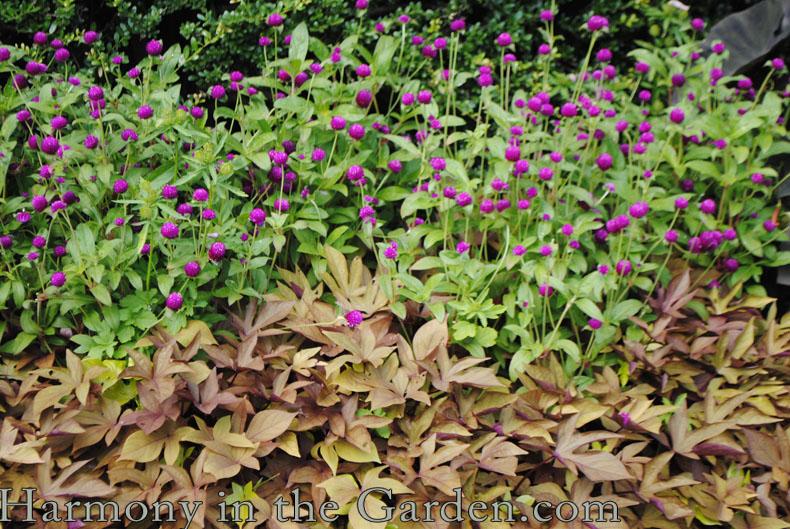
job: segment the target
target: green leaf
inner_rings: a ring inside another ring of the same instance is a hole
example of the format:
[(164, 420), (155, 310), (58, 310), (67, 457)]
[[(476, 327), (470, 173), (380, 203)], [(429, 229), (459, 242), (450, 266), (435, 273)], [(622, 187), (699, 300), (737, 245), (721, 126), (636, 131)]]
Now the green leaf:
[(381, 36), (378, 40), (373, 57), (373, 62), (371, 66), (372, 73), (377, 76), (387, 75), (394, 54), (397, 46), (397, 42), (392, 36)]
[(590, 317), (602, 321), (604, 320), (603, 316), (598, 306), (589, 299), (584, 298), (580, 299), (576, 302), (577, 307)]
[(308, 49), (309, 41), (309, 35), (306, 24), (305, 22), (301, 22), (293, 31), (291, 34), (291, 43), (289, 47), (289, 58), (293, 60), (297, 60), (304, 63)]
[(9, 353), (15, 355), (23, 352), (28, 345), (38, 337), (34, 334), (24, 333), (20, 333), (10, 342), (8, 342), (0, 346), (0, 352)]
[(614, 322), (618, 322), (623, 320), (638, 313), (643, 304), (639, 300), (631, 299), (618, 303), (612, 310), (611, 320)]
[(77, 248), (79, 249), (79, 253), (84, 256), (89, 256), (95, 254), (95, 239), (93, 231), (87, 223), (82, 223), (77, 226), (76, 230)]
[(157, 278), (158, 287), (163, 296), (167, 297), (171, 292), (172, 287), (174, 283), (174, 278), (166, 274), (160, 274)]
[(99, 284), (90, 289), (95, 298), (101, 303), (108, 306), (112, 304), (111, 296), (107, 287), (101, 284)]

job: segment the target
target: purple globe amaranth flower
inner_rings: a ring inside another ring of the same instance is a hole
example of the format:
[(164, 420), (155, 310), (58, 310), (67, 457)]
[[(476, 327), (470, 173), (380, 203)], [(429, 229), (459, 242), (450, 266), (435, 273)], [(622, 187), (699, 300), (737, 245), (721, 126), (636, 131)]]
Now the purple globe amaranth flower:
[(497, 44), (500, 46), (504, 47), (510, 45), (513, 41), (511, 35), (508, 33), (501, 33), (497, 38)]
[(739, 267), (739, 264), (737, 260), (733, 258), (729, 258), (724, 261), (723, 266), (724, 270), (729, 273), (733, 273), (737, 271)]
[(596, 15), (592, 15), (588, 20), (587, 26), (590, 31), (597, 31), (609, 26), (608, 20), (604, 17)]
[(153, 56), (161, 54), (162, 50), (163, 50), (163, 46), (161, 42), (156, 40), (150, 40), (146, 45), (146, 51), (148, 55)]
[(632, 205), (629, 209), (629, 214), (634, 218), (640, 218), (645, 216), (649, 212), (649, 208), (648, 203), (644, 201), (640, 201)]
[(716, 54), (721, 54), (725, 51), (726, 47), (724, 43), (720, 42), (716, 42), (712, 47), (712, 51)]
[(694, 18), (691, 22), (691, 27), (696, 31), (700, 32), (704, 30), (705, 25), (704, 21), (700, 18)]
[(56, 62), (64, 62), (68, 60), (70, 56), (70, 55), (69, 51), (65, 48), (59, 48), (54, 54), (54, 58)]
[(678, 124), (682, 123), (685, 119), (685, 115), (682, 109), (676, 108), (670, 112), (670, 119), (673, 123)]
[(56, 272), (51, 276), (50, 281), (51, 285), (55, 287), (59, 287), (63, 286), (66, 282), (66, 275), (62, 272)]
[(196, 188), (193, 193), (193, 199), (198, 202), (206, 202), (209, 198), (209, 194), (207, 190), (203, 188)]
[(544, 283), (539, 286), (538, 291), (540, 295), (544, 297), (548, 297), (552, 295), (554, 291), (553, 287), (550, 286), (546, 283)]
[(668, 230), (665, 235), (665, 240), (670, 243), (675, 243), (678, 239), (678, 234), (676, 231), (672, 230)]
[(572, 102), (564, 103), (561, 109), (561, 115), (565, 117), (574, 117), (578, 114), (578, 109), (576, 105)]
[(457, 253), (462, 254), (464, 253), (470, 249), (470, 245), (464, 241), (460, 241), (456, 246), (456, 249)]
[(121, 134), (121, 138), (125, 141), (134, 141), (138, 139), (138, 135), (136, 133), (133, 129), (124, 129)]
[(140, 107), (139, 107), (137, 111), (137, 114), (139, 118), (145, 120), (145, 119), (149, 119), (153, 114), (153, 110), (150, 106), (144, 105)]
[(11, 247), (13, 240), (11, 236), (9, 235), (5, 235), (1, 237), (0, 238), (0, 245), (3, 249), (7, 249)]
[(166, 306), (170, 309), (176, 311), (182, 307), (183, 303), (183, 298), (180, 293), (174, 292), (169, 295), (166, 300)]
[(186, 203), (181, 203), (177, 208), (177, 212), (183, 216), (190, 216), (193, 210), (192, 206)]
[(554, 174), (554, 170), (548, 167), (544, 167), (539, 170), (539, 171), (538, 175), (541, 180), (550, 180), (553, 178)]
[(356, 69), (356, 74), (360, 77), (365, 78), (370, 76), (371, 74), (371, 69), (369, 65), (363, 63), (359, 65)]
[(492, 213), (495, 208), (495, 206), (492, 200), (488, 199), (484, 199), (480, 204), (480, 211), (485, 214)]
[(210, 246), (209, 251), (209, 257), (213, 262), (217, 262), (221, 260), (224, 256), (226, 252), (226, 248), (224, 244), (220, 242), (215, 242)]
[(343, 117), (339, 116), (335, 116), (330, 120), (330, 125), (333, 130), (340, 130), (344, 129), (346, 125), (346, 121)]
[(397, 247), (395, 246), (390, 246), (386, 248), (384, 252), (384, 256), (389, 259), (393, 259), (397, 258)]
[(317, 148), (312, 152), (311, 159), (315, 162), (319, 162), (325, 159), (326, 155), (325, 151), (323, 149)]
[(409, 106), (414, 103), (415, 99), (415, 97), (413, 93), (406, 92), (403, 96), (402, 95), (401, 101), (404, 106)]
[(60, 144), (56, 138), (51, 136), (47, 136), (41, 140), (41, 150), (48, 154), (53, 154), (57, 153), (58, 149), (60, 148)]
[(363, 138), (365, 133), (364, 127), (359, 124), (352, 124), (348, 130), (349, 135), (352, 139), (359, 140)]
[(622, 276), (627, 275), (632, 271), (632, 265), (630, 261), (625, 259), (618, 262), (616, 266), (616, 270), (617, 274)]
[(604, 49), (599, 50), (596, 55), (596, 59), (600, 62), (607, 62), (611, 60), (612, 58), (612, 52), (608, 49), (606, 48), (602, 48)]
[(674, 74), (671, 79), (671, 82), (674, 87), (680, 87), (684, 85), (686, 81), (685, 75), (681, 74)]
[(37, 248), (40, 249), (44, 248), (46, 245), (46, 239), (42, 236), (35, 236), (32, 240), (32, 245)]
[(778, 71), (784, 69), (786, 65), (782, 58), (776, 58), (772, 60), (771, 64), (774, 69)]
[(264, 224), (266, 217), (265, 211), (259, 208), (254, 208), (250, 213), (249, 218), (252, 223), (258, 226), (260, 226)]
[(198, 262), (193, 261), (185, 264), (184, 268), (185, 274), (189, 277), (195, 277), (199, 274), (200, 270), (200, 266)]
[(274, 209), (280, 212), (285, 212), (286, 210), (287, 212), (290, 207), (290, 205), (288, 200), (284, 198), (280, 198), (274, 201)]
[(417, 95), (417, 101), (422, 104), (427, 104), (431, 102), (432, 96), (431, 92), (428, 90), (421, 90)]
[(88, 96), (91, 101), (97, 101), (103, 98), (104, 93), (102, 88), (98, 86), (92, 86), (88, 92)]
[(63, 128), (69, 124), (69, 120), (68, 120), (62, 116), (55, 116), (49, 123), (54, 130), (59, 130)]
[(16, 220), (22, 224), (24, 224), (30, 221), (31, 219), (31, 215), (29, 212), (25, 211), (20, 211), (16, 216)]
[(97, 32), (92, 30), (88, 30), (85, 34), (83, 39), (86, 44), (91, 44), (96, 41), (98, 40), (99, 36)]
[(88, 149), (93, 149), (97, 146), (99, 142), (98, 138), (89, 134), (84, 141), (83, 145)]
[(360, 325), (363, 321), (363, 316), (361, 312), (357, 310), (353, 310), (345, 314), (345, 319), (346, 323), (349, 328), (353, 329)]
[(115, 182), (113, 186), (113, 191), (118, 194), (122, 194), (128, 190), (129, 186), (128, 182), (124, 179), (120, 179), (116, 181)]
[(368, 6), (368, 0), (356, 0), (355, 7), (357, 9), (362, 10), (367, 8)]
[(539, 253), (544, 256), (546, 257), (551, 255), (552, 254), (552, 250), (551, 246), (547, 245), (545, 245), (540, 248)]
[(700, 208), (703, 213), (710, 214), (714, 214), (716, 211), (716, 203), (711, 199), (706, 199), (700, 204)]
[(594, 330), (599, 330), (602, 326), (602, 322), (599, 320), (595, 318), (590, 318), (588, 321), (589, 326)]
[(364, 170), (361, 166), (357, 165), (351, 165), (347, 171), (347, 175), (348, 179), (354, 182), (364, 177)]
[(65, 246), (59, 245), (54, 248), (53, 253), (54, 254), (57, 259), (66, 255), (66, 250)]
[(774, 222), (770, 220), (766, 220), (763, 224), (764, 229), (769, 232), (770, 232), (774, 231), (777, 226)]
[(566, 236), (570, 236), (573, 234), (574, 230), (572, 225), (570, 224), (564, 224), (561, 229), (561, 232)]
[(162, 197), (166, 199), (172, 199), (177, 198), (178, 194), (178, 190), (175, 186), (169, 185), (165, 185), (162, 191)]
[(519, 210), (524, 210), (529, 208), (531, 204), (529, 199), (522, 199), (518, 202), (517, 206)]
[(523, 245), (518, 245), (514, 247), (512, 252), (514, 256), (520, 256), (525, 254), (526, 253), (526, 249)]
[(216, 213), (211, 209), (206, 209), (202, 211), (202, 216), (204, 220), (212, 220), (216, 217)]
[(462, 19), (456, 19), (451, 22), (450, 27), (451, 31), (458, 31), (462, 30), (466, 28), (466, 24), (464, 20)]
[(216, 100), (223, 98), (226, 94), (226, 92), (225, 88), (221, 85), (215, 85), (210, 88), (211, 97)]
[(599, 155), (596, 161), (597, 166), (603, 171), (610, 169), (613, 165), (613, 159), (611, 155), (607, 153), (602, 153), (604, 154)]
[(32, 199), (32, 205), (35, 211), (40, 212), (47, 208), (46, 207), (48, 203), (47, 198), (42, 195), (35, 195)]
[(170, 222), (166, 222), (161, 228), (160, 232), (162, 236), (168, 239), (173, 239), (178, 237), (179, 233), (179, 229), (177, 225)]
[(461, 192), (456, 198), (456, 202), (458, 206), (463, 207), (468, 205), (472, 203), (473, 200), (470, 194), (465, 192)]
[(282, 25), (284, 21), (283, 16), (278, 13), (274, 13), (269, 15), (267, 19), (267, 23), (269, 26), (276, 27)]
[(4, 62), (8, 60), (11, 56), (10, 51), (8, 48), (0, 48), (0, 62)]
[(433, 157), (430, 161), (430, 166), (436, 171), (441, 171), (445, 169), (446, 167), (446, 162), (444, 158), (438, 157)]
[(357, 105), (363, 108), (367, 108), (372, 101), (372, 95), (370, 91), (366, 90), (360, 90), (357, 95), (355, 99)]
[(727, 229), (723, 231), (723, 238), (729, 241), (731, 241), (737, 239), (737, 233), (734, 229), (730, 228)]

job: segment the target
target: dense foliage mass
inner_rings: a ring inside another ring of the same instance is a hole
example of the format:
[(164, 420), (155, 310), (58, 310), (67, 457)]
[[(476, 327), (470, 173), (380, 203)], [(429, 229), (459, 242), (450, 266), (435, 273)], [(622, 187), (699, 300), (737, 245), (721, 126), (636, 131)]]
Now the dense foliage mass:
[[(212, 41), (165, 48), (159, 39), (148, 41), (143, 59), (133, 64), (93, 31), (79, 31), (65, 41), (38, 31), (31, 46), (0, 45), (0, 192), (0, 287), (3, 419), (0, 485), (36, 487), (38, 499), (62, 501), (77, 494), (121, 501), (215, 497), (221, 489), (253, 502), (264, 515), (285, 488), (305, 483), (305, 497), (348, 504), (373, 483), (399, 483), (406, 498), (435, 498), (463, 486), (466, 501), (507, 496), (527, 506), (541, 498), (619, 498), (624, 527), (682, 527), (723, 522), (738, 527), (789, 527), (769, 520), (787, 515), (786, 321), (758, 312), (772, 302), (757, 282), (765, 268), (790, 263), (778, 244), (788, 224), (771, 193), (786, 178), (770, 165), (771, 158), (789, 152), (784, 60), (772, 59), (767, 80), (724, 76), (720, 65), (729, 52), (721, 42), (701, 53), (705, 22), (669, 6), (661, 23), (672, 44), (630, 50), (627, 67), (615, 66), (607, 17), (593, 15), (585, 22), (586, 54), (571, 75), (559, 68), (554, 8), (532, 13), (544, 41), (531, 61), (521, 62), (511, 33), (497, 34), (494, 54), (471, 62), (458, 52), (469, 31), (463, 18), (449, 19), (431, 42), (412, 36), (413, 20), (405, 13), (375, 28), (375, 46), (365, 47), (368, 1), (356, 1), (360, 23), (338, 42), (323, 42), (279, 12), (267, 13), (260, 70), (225, 72), (222, 81), (194, 94), (181, 93), (184, 70)], [(531, 86), (514, 81), (517, 70), (537, 80)], [(281, 527), (268, 517), (245, 524)], [(217, 515), (206, 509), (200, 523), (212, 525)], [(351, 511), (350, 527), (364, 527)]]

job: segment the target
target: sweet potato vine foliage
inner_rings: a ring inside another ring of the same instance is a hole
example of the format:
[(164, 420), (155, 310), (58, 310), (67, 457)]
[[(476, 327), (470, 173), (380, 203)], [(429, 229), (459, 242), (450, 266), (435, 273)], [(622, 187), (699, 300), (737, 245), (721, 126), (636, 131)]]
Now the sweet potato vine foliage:
[[(447, 323), (435, 319), (421, 325), (411, 339), (403, 335), (377, 284), (382, 276), (352, 265), (337, 272), (351, 279), (350, 305), (369, 308), (369, 316), (353, 329), (337, 321), (333, 307), (323, 300), (325, 287), (336, 287), (338, 277), (329, 275), (314, 287), (304, 273), (281, 271), (286, 280), (260, 304), (253, 299), (241, 316), (234, 315), (213, 330), (196, 321), (174, 337), (160, 327), (128, 351), (130, 366), (116, 360), (81, 359), (69, 350), (62, 366), (54, 355), (27, 354), (3, 359), (0, 487), (13, 488), (12, 502), (23, 487), (34, 487), (36, 500), (63, 502), (75, 497), (113, 499), (122, 509), (131, 501), (203, 501), (192, 522), (197, 527), (345, 527), (384, 527), (386, 523), (367, 525), (353, 506), (363, 490), (379, 486), (395, 491), (395, 503), (453, 500), (460, 487), (464, 505), (507, 497), (525, 514), (535, 501), (562, 502), (616, 501), (621, 521), (601, 526), (679, 528), (721, 522), (739, 528), (783, 528), (788, 511), (790, 426), (790, 394), (786, 385), (790, 318), (764, 320), (757, 310), (773, 300), (741, 295), (739, 287), (722, 296), (690, 287), (697, 278), (684, 273), (649, 301), (657, 316), (653, 324), (634, 319), (647, 330), (645, 340), (615, 346), (624, 368), (599, 368), (585, 395), (566, 377), (555, 353), (526, 368), (515, 386), (499, 376), (479, 358), (457, 356), (459, 349), (449, 346)], [(293, 488), (316, 509), (329, 498), (345, 509), (336, 524), (280, 523), (272, 516), (274, 501)], [(217, 523), (220, 502), (249, 501), (255, 508), (255, 522)], [(480, 527), (543, 527), (533, 520), (513, 523), (482, 523)], [(454, 526), (446, 522), (399, 523), (394, 527), (427, 528)], [(692, 301), (704, 307), (705, 319), (685, 305)], [(369, 497), (371, 509), (385, 505), (378, 493)], [(36, 527), (66, 527), (66, 523), (37, 521)], [(183, 511), (178, 522), (155, 526), (185, 527)], [(86, 527), (109, 527), (108, 523), (86, 522)]]

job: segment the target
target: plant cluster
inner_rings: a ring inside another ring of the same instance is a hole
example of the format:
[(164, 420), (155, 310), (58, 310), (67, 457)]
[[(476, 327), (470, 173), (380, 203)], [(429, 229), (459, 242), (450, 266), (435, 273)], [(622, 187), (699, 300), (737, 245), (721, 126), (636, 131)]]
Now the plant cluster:
[[(740, 295), (740, 285), (727, 292), (691, 288), (692, 278), (686, 271), (650, 299), (655, 323), (635, 320), (649, 335), (643, 340), (614, 344), (621, 366), (595, 368), (594, 381), (584, 393), (566, 376), (556, 353), (520, 372), (516, 387), (457, 346), (450, 346), (447, 323), (434, 319), (420, 326), (411, 339), (401, 334), (394, 315), (374, 276), (359, 262), (341, 258), (316, 286), (301, 271), (285, 272), (278, 290), (211, 330), (197, 319), (173, 337), (160, 327), (128, 351), (132, 365), (116, 360), (81, 359), (69, 351), (62, 368), (54, 355), (27, 354), (4, 359), (0, 392), (3, 409), (0, 486), (14, 489), (9, 501), (19, 500), (22, 487), (37, 488), (35, 499), (62, 503), (72, 497), (117, 503), (122, 513), (134, 501), (203, 502), (191, 520), (194, 527), (338, 527), (334, 524), (279, 524), (273, 515), (276, 500), (297, 487), (303, 500), (318, 508), (327, 498), (336, 502), (350, 527), (367, 527), (354, 505), (361, 491), (380, 486), (395, 492), (395, 509), (408, 502), (451, 501), (460, 487), (464, 505), (506, 498), (526, 514), (537, 501), (616, 502), (621, 527), (697, 528), (724, 522), (732, 527), (786, 527), (788, 480), (788, 388), (781, 383), (787, 370), (790, 320), (764, 319), (756, 309), (771, 304), (772, 299)], [(329, 289), (349, 308), (372, 314), (352, 327), (340, 324), (331, 305), (321, 300)], [(251, 502), (256, 520), (242, 508), (238, 524), (217, 523), (222, 503)], [(94, 510), (75, 509), (76, 523), (107, 528)], [(367, 497), (367, 511), (377, 516), (387, 500), (377, 493)], [(386, 527), (450, 527), (449, 523), (400, 523)], [(36, 512), (36, 527), (64, 527)], [(156, 526), (184, 527), (187, 514), (176, 508), (176, 522)], [(503, 524), (497, 527), (539, 527), (535, 521)], [(11, 516), (18, 520), (27, 510), (16, 507)], [(692, 300), (706, 316), (686, 308)], [(288, 519), (299, 514), (285, 508)]]

